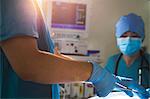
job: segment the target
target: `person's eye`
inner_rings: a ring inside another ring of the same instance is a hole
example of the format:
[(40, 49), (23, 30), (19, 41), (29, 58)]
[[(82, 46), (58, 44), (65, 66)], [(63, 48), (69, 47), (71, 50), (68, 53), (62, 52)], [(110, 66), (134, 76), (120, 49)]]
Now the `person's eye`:
[(125, 38), (129, 36), (122, 35), (121, 38)]
[(140, 38), (140, 36), (130, 36), (133, 38)]

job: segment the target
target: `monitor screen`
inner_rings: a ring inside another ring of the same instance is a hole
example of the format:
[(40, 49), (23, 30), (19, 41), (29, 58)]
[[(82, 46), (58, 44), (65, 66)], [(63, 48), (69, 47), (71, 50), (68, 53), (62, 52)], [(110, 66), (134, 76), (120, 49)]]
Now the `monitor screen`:
[(69, 29), (81, 30), (85, 30), (86, 28), (86, 4), (69, 3), (66, 2), (54, 1), (52, 3), (52, 22), (51, 27), (54, 28)]

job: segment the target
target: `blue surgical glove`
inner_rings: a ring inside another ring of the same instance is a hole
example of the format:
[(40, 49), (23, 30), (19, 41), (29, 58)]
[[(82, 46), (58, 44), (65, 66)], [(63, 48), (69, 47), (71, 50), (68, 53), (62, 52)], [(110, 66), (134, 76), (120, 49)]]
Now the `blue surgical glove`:
[(127, 95), (132, 97), (133, 96), (133, 92), (125, 90), (116, 84), (119, 84), (129, 88), (130, 89), (132, 89), (139, 92), (135, 94), (137, 94), (141, 99), (148, 99), (149, 95), (147, 91), (141, 86), (136, 83), (136, 82), (131, 79), (123, 77), (115, 76), (110, 73), (105, 69), (103, 68), (98, 64), (94, 62), (91, 62), (93, 66), (93, 68), (90, 78), (86, 81), (92, 82), (95, 87), (96, 91), (96, 94), (101, 97), (104, 97), (108, 95), (114, 88), (118, 88), (126, 93)]
[(90, 78), (87, 80), (90, 82), (92, 82), (95, 88), (96, 92), (97, 95), (103, 97), (107, 96), (113, 89), (115, 85), (116, 77), (114, 76), (105, 69), (103, 68), (98, 64), (94, 62), (91, 62), (93, 66), (93, 68)]
[[(148, 91), (145, 91), (147, 90), (132, 79), (130, 78), (116, 76), (116, 86), (115, 87), (125, 92), (128, 96), (132, 97), (134, 92), (136, 94), (141, 98), (139, 99), (148, 99), (149, 95)], [(129, 88), (126, 90), (124, 89)], [(127, 88), (122, 88), (125, 87)], [(129, 91), (132, 90), (134, 91)]]

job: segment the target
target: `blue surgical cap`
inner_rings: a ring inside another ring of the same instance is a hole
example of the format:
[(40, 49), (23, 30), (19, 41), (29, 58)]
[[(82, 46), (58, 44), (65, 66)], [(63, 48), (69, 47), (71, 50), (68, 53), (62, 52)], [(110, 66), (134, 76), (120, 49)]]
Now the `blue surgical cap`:
[(129, 31), (132, 32), (137, 33), (142, 39), (143, 40), (144, 40), (145, 34), (144, 27), (144, 23), (141, 17), (133, 13), (130, 13), (130, 14), (123, 16), (121, 16), (116, 25), (116, 37), (121, 37), (124, 33)]

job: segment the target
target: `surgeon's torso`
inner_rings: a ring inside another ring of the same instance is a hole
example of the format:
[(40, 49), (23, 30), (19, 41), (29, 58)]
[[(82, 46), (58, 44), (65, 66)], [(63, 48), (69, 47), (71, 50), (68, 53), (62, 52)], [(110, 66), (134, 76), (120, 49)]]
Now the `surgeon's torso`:
[[(50, 98), (51, 94), (51, 87), (50, 85), (46, 85), (25, 81), (19, 78), (19, 77), (14, 71), (9, 63), (9, 62), (1, 48), (0, 49), (0, 98), (38, 98), (42, 97), (43, 98)], [(1, 13), (0, 12), (1, 16), (0, 18), (3, 18), (3, 20), (1, 20), (0, 27), (0, 41), (2, 41), (15, 35), (29, 35), (35, 37), (37, 37), (37, 35), (33, 30), (33, 34), (28, 34), (32, 30), (25, 30), (27, 31), (20, 30), (24, 28), (21, 28), (17, 28), (22, 26), (17, 25), (15, 24), (20, 24), (20, 21), (15, 21), (15, 15), (16, 15), (17, 17), (17, 12), (9, 12), (7, 9), (11, 9), (10, 11), (14, 11), (12, 10), (15, 9), (15, 7), (11, 8), (12, 5), (15, 4), (22, 4), (27, 2), (31, 2), (31, 0), (0, 0), (0, 3), (3, 5), (0, 5), (0, 8), (3, 7), (3, 9), (0, 9)], [(39, 35), (38, 44), (39, 49), (46, 50), (44, 51), (49, 51), (53, 52), (52, 49), (53, 49), (53, 45), (48, 42), (47, 40), (51, 41), (51, 39), (50, 38), (46, 38), (48, 37), (46, 33), (47, 32), (44, 26), (42, 27), (43, 35)], [(31, 24), (25, 23), (29, 25), (21, 24), (23, 25), (22, 27), (26, 28), (29, 28), (26, 26), (33, 25)], [(20, 19), (21, 20), (26, 18), (19, 17), (18, 20)], [(17, 31), (23, 31), (22, 34), (18, 34), (21, 33)], [(20, 10), (16, 7), (16, 11)], [(12, 17), (14, 17), (14, 20), (12, 20)], [(12, 31), (10, 33), (10, 30), (14, 30)], [(41, 40), (45, 40), (41, 42), (40, 42)], [(9, 2), (8, 4), (6, 3)], [(13, 23), (8, 23), (11, 22)], [(12, 27), (7, 27), (10, 26)], [(20, 13), (19, 15), (21, 15)], [(26, 22), (25, 20), (24, 22)], [(8, 13), (5, 13), (6, 12)], [(4, 16), (5, 15), (7, 16)], [(5, 20), (6, 19), (8, 20)], [(24, 33), (25, 32), (27, 33)]]
[[(149, 80), (150, 75), (148, 74), (150, 74), (149, 69), (149, 67), (147, 63), (146, 64), (144, 58), (143, 61), (141, 61), (142, 57), (140, 57), (138, 58), (129, 66), (127, 66), (123, 58), (120, 59), (118, 68), (117, 73), (119, 76), (123, 76), (128, 77), (133, 79), (139, 83), (139, 79), (140, 75), (139, 74), (139, 68), (142, 68), (142, 77), (141, 75), (142, 79), (141, 82), (143, 85), (144, 86), (150, 87), (150, 78)], [(150, 63), (150, 58), (149, 60), (150, 55), (148, 54), (143, 55), (145, 56), (146, 60)], [(142, 62), (144, 63), (141, 63)], [(148, 68), (145, 68), (146, 67)]]

